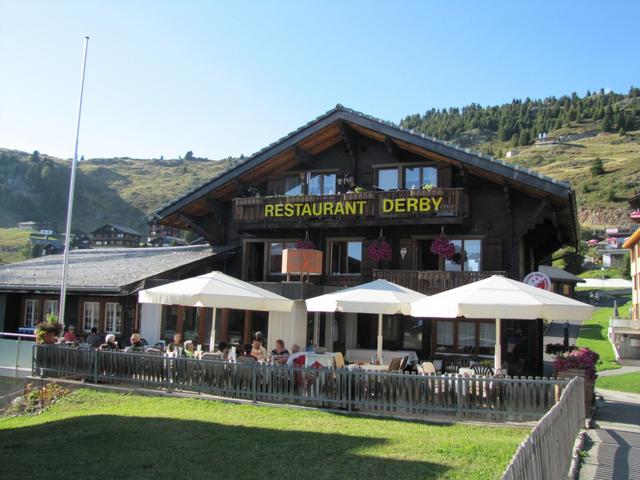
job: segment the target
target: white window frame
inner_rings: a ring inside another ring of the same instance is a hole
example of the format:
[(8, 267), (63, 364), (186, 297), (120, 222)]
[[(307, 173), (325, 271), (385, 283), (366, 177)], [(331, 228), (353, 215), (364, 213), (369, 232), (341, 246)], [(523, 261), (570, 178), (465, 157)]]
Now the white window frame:
[[(47, 299), (45, 300), (44, 301), (44, 318), (46, 319), (49, 314), (59, 315), (59, 300)], [(52, 303), (54, 305), (52, 309), (51, 307)]]
[(39, 311), (40, 301), (37, 299), (26, 299), (25, 302), (24, 327), (34, 327), (39, 321)]
[(119, 303), (115, 302), (106, 302), (105, 305), (105, 333), (120, 334), (122, 330), (122, 307)]
[[(98, 327), (100, 315), (100, 302), (83, 302), (83, 306), (82, 325), (83, 331), (90, 332), (93, 327), (99, 328)], [(91, 306), (91, 309), (86, 308)]]

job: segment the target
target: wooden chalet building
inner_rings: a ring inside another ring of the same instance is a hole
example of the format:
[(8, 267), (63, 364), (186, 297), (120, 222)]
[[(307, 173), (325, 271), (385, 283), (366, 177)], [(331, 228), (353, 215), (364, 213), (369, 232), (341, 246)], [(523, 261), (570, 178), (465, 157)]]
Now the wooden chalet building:
[[(568, 184), (503, 161), (424, 136), (338, 105), (333, 109), (267, 147), (156, 212), (155, 221), (171, 227), (192, 230), (213, 245), (240, 246), (242, 254), (227, 266), (227, 272), (299, 301), (334, 289), (383, 278), (430, 295), (498, 273), (521, 280), (561, 246), (577, 244), (578, 233), (574, 192)], [(462, 321), (390, 317), (384, 320), (384, 349), (415, 350), (421, 358), (451, 355), (493, 356), (494, 323), (469, 319)], [(369, 315), (335, 314), (307, 315), (303, 302), (298, 302), (291, 322), (305, 322), (310, 326), (305, 341), (336, 349), (375, 348), (375, 322)], [(509, 338), (522, 338), (516, 352), (510, 351), (509, 360), (512, 373), (540, 374), (542, 362), (542, 322), (507, 321), (503, 329), (505, 349)], [(307, 236), (323, 254), (323, 274), (311, 277), (311, 284), (289, 283), (281, 272), (282, 252)], [(266, 326), (259, 312), (222, 312), (221, 336), (227, 340), (247, 340), (251, 332)], [(368, 246), (382, 236), (392, 246), (392, 260), (378, 263), (368, 254)], [(455, 245), (456, 254), (450, 261), (431, 252), (432, 241), (442, 233)], [(269, 336), (269, 349), (275, 339)]]
[(91, 232), (91, 248), (118, 247), (139, 247), (142, 237), (140, 233), (128, 227), (115, 224), (107, 224)]

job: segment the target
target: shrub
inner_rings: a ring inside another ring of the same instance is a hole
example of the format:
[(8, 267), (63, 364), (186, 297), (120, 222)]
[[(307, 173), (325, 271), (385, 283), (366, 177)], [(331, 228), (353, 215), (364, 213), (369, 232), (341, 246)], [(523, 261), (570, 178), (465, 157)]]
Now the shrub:
[(592, 175), (596, 176), (601, 175), (605, 173), (603, 165), (603, 161), (599, 157), (595, 159), (594, 159), (591, 166), (590, 170), (592, 174)]

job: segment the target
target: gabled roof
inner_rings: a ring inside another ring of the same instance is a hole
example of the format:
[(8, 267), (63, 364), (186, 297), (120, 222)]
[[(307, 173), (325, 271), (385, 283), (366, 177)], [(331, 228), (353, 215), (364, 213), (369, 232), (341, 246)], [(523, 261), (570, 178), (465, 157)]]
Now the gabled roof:
[(129, 234), (138, 236), (142, 236), (140, 233), (129, 227), (120, 225), (118, 224), (110, 223), (102, 226), (90, 233), (92, 233), (92, 234), (106, 227), (110, 226), (117, 230), (127, 234)]
[(569, 184), (552, 178), (523, 167), (500, 160), (484, 154), (424, 135), (389, 122), (349, 109), (338, 104), (336, 107), (222, 172), (204, 184), (191, 190), (154, 212), (154, 218), (160, 219), (168, 216), (229, 182), (234, 180), (264, 162), (332, 124), (341, 121), (372, 131), (395, 140), (407, 143), (454, 160), (465, 166), (472, 167), (502, 177), (515, 184), (522, 184), (568, 201), (575, 213), (575, 198)]
[[(228, 251), (234, 247), (188, 246), (184, 247), (128, 248), (74, 250), (69, 253), (68, 287), (70, 292), (119, 293), (127, 286), (181, 267), (210, 258)], [(62, 271), (63, 255), (50, 255), (0, 267), (0, 291), (59, 291)]]
[(583, 283), (586, 281), (580, 277), (576, 276), (565, 270), (551, 266), (539, 266), (538, 271), (539, 271), (547, 275), (551, 280), (555, 280), (576, 283)]

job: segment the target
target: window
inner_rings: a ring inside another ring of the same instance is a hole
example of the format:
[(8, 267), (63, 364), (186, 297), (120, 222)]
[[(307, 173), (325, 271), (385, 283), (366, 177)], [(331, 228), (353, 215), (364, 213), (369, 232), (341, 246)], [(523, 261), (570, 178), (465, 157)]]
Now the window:
[(45, 319), (46, 319), (48, 315), (58, 315), (59, 313), (59, 304), (58, 300), (45, 300), (44, 303), (44, 311)]
[(105, 303), (105, 332), (110, 333), (119, 334), (122, 330), (122, 306), (118, 303)]
[(309, 173), (308, 192), (311, 195), (333, 195), (336, 191), (336, 173)]
[(436, 321), (436, 351), (446, 351), (452, 349), (454, 345), (454, 326), (453, 321)]
[(494, 355), (495, 351), (495, 343), (496, 339), (495, 334), (496, 332), (494, 323), (479, 323), (479, 346), (478, 353), (482, 355)]
[(437, 169), (434, 167), (405, 167), (404, 172), (404, 188), (407, 189), (419, 188), (425, 184), (429, 184), (437, 186)]
[(39, 301), (34, 299), (26, 299), (25, 302), (25, 310), (24, 327), (34, 327), (39, 320)]
[(284, 249), (295, 248), (296, 242), (274, 242), (269, 244), (269, 274), (282, 274), (282, 258)]
[(399, 174), (398, 168), (386, 168), (378, 170), (378, 176), (377, 187), (385, 191), (393, 190), (397, 190), (399, 185), (398, 172)]
[(455, 248), (455, 256), (450, 260), (445, 260), (445, 271), (480, 271), (481, 267), (480, 258), (481, 260), (481, 240), (477, 239), (466, 239), (464, 240), (458, 239), (456, 240), (451, 240)]
[(475, 346), (475, 337), (476, 323), (470, 322), (459, 322), (458, 325), (457, 348), (460, 351), (464, 353), (473, 353)]
[(362, 252), (362, 241), (329, 241), (330, 263), (330, 274), (334, 275), (349, 274), (361, 274)]
[(100, 304), (99, 302), (84, 302), (83, 307), (83, 330), (88, 332), (94, 327), (98, 327), (99, 314)]
[(303, 192), (302, 187), (303, 183), (299, 175), (292, 175), (284, 177), (284, 189), (285, 195), (291, 196), (292, 195), (301, 195)]
[(422, 346), (423, 330), (424, 320), (422, 319), (411, 317), (405, 317), (404, 322), (403, 341), (402, 348), (408, 350), (421, 350)]

